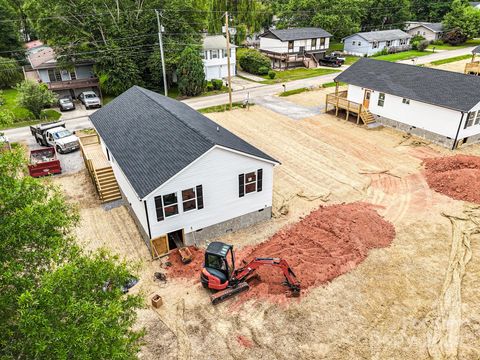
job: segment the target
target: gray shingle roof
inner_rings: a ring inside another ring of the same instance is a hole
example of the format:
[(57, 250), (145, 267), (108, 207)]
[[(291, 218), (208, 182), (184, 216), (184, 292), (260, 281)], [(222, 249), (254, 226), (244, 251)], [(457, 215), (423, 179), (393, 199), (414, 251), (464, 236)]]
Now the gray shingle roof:
[(369, 42), (378, 41), (384, 41), (400, 39), (409, 38), (412, 36), (399, 29), (394, 29), (392, 30), (387, 30), (367, 32), (361, 32), (345, 37), (344, 39), (348, 38), (354, 35), (357, 35)]
[(480, 45), (476, 47), (472, 50), (472, 53), (479, 54), (480, 54)]
[(468, 112), (480, 101), (480, 77), (430, 68), (384, 61), (362, 58), (336, 77), (335, 80), (389, 94), (460, 111)]
[(270, 32), (275, 36), (282, 41), (287, 41), (307, 39), (326, 37), (331, 37), (333, 36), (322, 28), (308, 27), (303, 28), (299, 28), (283, 29), (279, 30), (275, 29), (268, 30), (266, 33)]
[[(204, 50), (219, 49), (226, 49), (226, 40), (225, 36), (221, 35), (208, 35), (203, 38), (202, 47)], [(236, 45), (232, 44), (229, 45), (232, 47), (237, 47)]]
[(412, 26), (409, 30), (416, 28), (420, 26), (423, 26), (429, 29), (434, 32), (443, 32), (443, 24), (441, 23), (435, 23), (423, 22), (419, 22), (418, 25), (416, 25)]
[(273, 162), (277, 161), (185, 104), (140, 87), (134, 86), (116, 98), (103, 108), (90, 115), (90, 119), (116, 161), (140, 198), (143, 198), (213, 147), (218, 145)]

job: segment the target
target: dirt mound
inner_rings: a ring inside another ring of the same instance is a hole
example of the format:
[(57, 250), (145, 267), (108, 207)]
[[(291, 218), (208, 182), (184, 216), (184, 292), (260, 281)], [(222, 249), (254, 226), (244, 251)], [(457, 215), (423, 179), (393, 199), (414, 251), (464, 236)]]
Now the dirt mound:
[(423, 164), (426, 170), (426, 179), (431, 189), (457, 200), (469, 201), (476, 203), (480, 203), (480, 192), (477, 190), (480, 189), (480, 157), (463, 155), (455, 155), (457, 156), (426, 159)]
[(192, 254), (192, 261), (187, 264), (182, 264), (181, 257), (177, 249), (172, 250), (172, 251), (168, 257), (168, 261), (172, 265), (168, 267), (168, 275), (173, 278), (179, 278), (194, 279), (199, 281), (200, 277), (200, 272), (204, 258), (204, 251), (195, 247), (191, 246), (189, 248)]
[[(303, 292), (309, 288), (325, 283), (351, 270), (366, 258), (369, 249), (388, 246), (396, 235), (393, 225), (383, 219), (376, 211), (372, 205), (361, 203), (353, 203), (321, 207), (311, 213), (301, 221), (285, 228), (278, 232), (268, 240), (254, 247), (248, 247), (236, 252), (237, 266), (241, 266), (242, 260), (249, 261), (256, 257), (279, 257), (287, 260), (300, 282)], [(286, 301), (285, 293), (287, 289), (283, 284), (284, 277), (280, 269), (275, 269), (265, 265), (257, 271), (260, 279), (250, 282), (251, 290), (238, 296), (240, 301), (252, 298), (268, 298), (277, 302), (282, 302)], [(203, 258), (203, 251), (195, 249), (194, 259), (189, 265), (183, 265), (177, 252), (173, 252), (169, 257), (172, 265), (169, 269), (170, 277), (198, 278)]]

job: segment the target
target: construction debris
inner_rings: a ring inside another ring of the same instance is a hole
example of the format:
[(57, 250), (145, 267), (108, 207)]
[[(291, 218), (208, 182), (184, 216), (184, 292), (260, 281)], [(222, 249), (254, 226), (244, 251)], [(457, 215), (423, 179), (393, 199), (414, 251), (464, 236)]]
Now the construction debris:
[(192, 260), (192, 253), (189, 249), (188, 247), (183, 247), (178, 249), (178, 252), (180, 256), (181, 260), (183, 264), (187, 264), (191, 262)]

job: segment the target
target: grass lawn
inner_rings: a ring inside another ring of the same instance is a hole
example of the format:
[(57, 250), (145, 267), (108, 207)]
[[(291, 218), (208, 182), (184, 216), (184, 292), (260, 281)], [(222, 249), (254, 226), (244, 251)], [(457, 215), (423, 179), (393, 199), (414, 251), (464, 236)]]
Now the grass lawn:
[(399, 61), (402, 60), (406, 60), (431, 54), (431, 52), (424, 51), (424, 52), (419, 51), (415, 50), (408, 50), (410, 51), (406, 51), (392, 54), (377, 56), (372, 57), (373, 59), (386, 61), (393, 62)]
[(473, 56), (469, 54), (465, 54), (467, 55), (463, 55), (445, 59), (434, 61), (431, 62), (432, 65), (441, 65), (458, 61), (469, 59)]
[[(200, 109), (198, 111), (201, 113), (210, 113), (221, 112), (230, 111), (228, 102), (227, 104), (218, 105)], [(232, 102), (232, 110), (240, 108), (243, 108), (243, 102)], [(254, 105), (251, 102), (250, 107)]]
[(436, 51), (437, 50), (452, 50), (464, 48), (474, 46), (480, 45), (480, 39), (473, 39), (471, 40), (467, 40), (467, 42), (461, 45), (455, 46), (454, 46), (447, 44), (442, 44), (436, 45), (432, 44), (427, 47), (427, 49), (433, 50), (434, 47)]
[(9, 111), (13, 114), (15, 123), (8, 128), (20, 127), (34, 124), (43, 121), (50, 121), (57, 120), (62, 116), (58, 111), (51, 109), (46, 109), (42, 111), (42, 119), (33, 119), (33, 115), (30, 111), (25, 108), (21, 107), (17, 105), (17, 97), (18, 93), (16, 89), (6, 89), (2, 90), (5, 103), (0, 107), (0, 111)]
[(329, 45), (329, 46), (328, 50), (333, 51), (343, 51), (344, 47), (344, 44), (340, 42), (331, 42)]
[[(334, 82), (328, 82), (330, 83), (326, 83), (322, 84), (322, 87), (325, 88), (335, 87), (336, 85), (336, 83)], [(340, 82), (339, 81), (339, 86), (347, 85), (345, 84), (347, 83)]]
[(283, 97), (287, 97), (288, 96), (297, 94), (309, 91), (311, 91), (307, 88), (300, 88), (293, 90), (285, 91), (279, 94), (279, 96)]
[(345, 65), (350, 65), (354, 63), (360, 59), (362, 57), (352, 56), (345, 56)]
[(303, 79), (325, 75), (339, 72), (339, 70), (318, 68), (314, 69), (298, 68), (294, 69), (282, 71), (275, 71), (276, 75), (275, 79), (269, 79), (268, 75), (262, 76), (265, 80), (261, 83), (268, 84), (272, 84), (286, 82), (296, 80)]

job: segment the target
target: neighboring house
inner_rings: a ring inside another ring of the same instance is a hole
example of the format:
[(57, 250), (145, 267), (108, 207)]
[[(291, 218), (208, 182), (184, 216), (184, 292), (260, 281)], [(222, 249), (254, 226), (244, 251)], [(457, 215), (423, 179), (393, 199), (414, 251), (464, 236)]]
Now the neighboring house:
[(93, 72), (93, 62), (85, 60), (78, 61), (71, 69), (63, 69), (58, 66), (55, 53), (53, 49), (36, 40), (26, 44), (27, 51), (26, 52), (27, 58), (30, 64), (23, 67), (25, 78), (39, 82), (46, 83), (49, 89), (55, 92), (61, 96), (70, 96), (75, 99), (82, 91), (92, 90), (100, 95), (99, 82)]
[[(219, 79), (224, 79), (228, 77), (228, 72), (226, 38), (222, 35), (216, 35), (210, 36), (206, 35), (203, 40), (201, 55), (204, 65), (204, 69), (206, 80)], [(236, 76), (236, 46), (230, 43), (230, 66), (231, 76)]]
[(469, 4), (473, 7), (477, 9), (480, 9), (480, 2), (470, 2)]
[(405, 131), (450, 148), (454, 148), (462, 144), (480, 142), (480, 77), (425, 67), (369, 59), (363, 58), (336, 77), (335, 81), (348, 83), (347, 100), (363, 105), (363, 109), (370, 112), (379, 123)]
[(433, 41), (440, 40), (443, 34), (443, 27), (442, 23), (417, 22), (407, 22), (407, 28), (406, 32), (413, 37), (419, 35), (423, 37), (429, 41)]
[(410, 35), (403, 31), (398, 29), (388, 30), (366, 32), (360, 32), (346, 37), (341, 40), (344, 42), (344, 52), (352, 55), (361, 56), (371, 56), (386, 49), (390, 52), (398, 52), (410, 49), (410, 43), (411, 35)]
[(260, 35), (260, 44), (259, 49), (272, 60), (272, 67), (281, 69), (298, 66), (313, 67), (318, 66), (318, 60), (324, 58), (325, 54), (329, 47), (330, 39), (332, 35), (326, 31), (320, 28), (294, 28), (281, 30), (271, 29)]
[(109, 160), (122, 193), (148, 245), (152, 239), (168, 239), (170, 248), (198, 243), (271, 218), (273, 183), (273, 167), (279, 163), (271, 157), (183, 103), (134, 85), (103, 108), (89, 116), (97, 131), (105, 154)]

